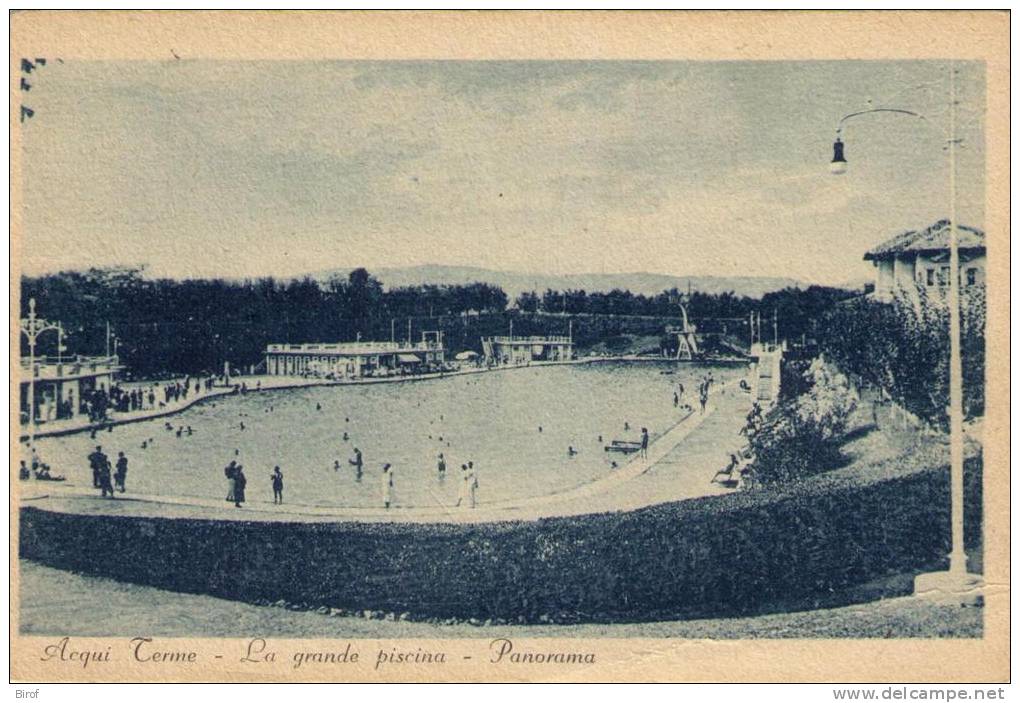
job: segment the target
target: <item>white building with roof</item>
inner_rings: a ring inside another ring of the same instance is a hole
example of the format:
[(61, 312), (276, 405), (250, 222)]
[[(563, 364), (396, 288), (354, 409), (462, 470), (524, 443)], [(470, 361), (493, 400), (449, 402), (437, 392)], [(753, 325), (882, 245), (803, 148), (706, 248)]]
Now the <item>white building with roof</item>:
[[(912, 295), (918, 287), (936, 295), (944, 294), (949, 283), (949, 220), (940, 220), (925, 229), (905, 231), (876, 246), (864, 255), (864, 259), (873, 262), (875, 274), (874, 294), (880, 299), (889, 300), (898, 289)], [(984, 231), (973, 227), (958, 224), (957, 229), (961, 288), (984, 286), (986, 257)]]
[(359, 378), (367, 376), (382, 376), (437, 368), (443, 365), (445, 360), (442, 332), (423, 332), (421, 342), (400, 341), (388, 342), (363, 341), (344, 343), (268, 344), (265, 355), (266, 373), (270, 375), (303, 376), (334, 378)]

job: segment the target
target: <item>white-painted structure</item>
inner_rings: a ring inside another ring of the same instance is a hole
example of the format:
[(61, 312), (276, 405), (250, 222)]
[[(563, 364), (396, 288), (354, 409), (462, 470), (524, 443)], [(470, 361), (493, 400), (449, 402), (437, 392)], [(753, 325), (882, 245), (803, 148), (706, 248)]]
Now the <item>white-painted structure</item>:
[[(925, 229), (902, 232), (867, 252), (863, 259), (873, 262), (875, 274), (875, 296), (887, 301), (898, 289), (912, 295), (918, 286), (933, 295), (941, 296), (946, 294), (949, 281), (949, 220), (941, 220)], [(985, 284), (986, 255), (984, 231), (960, 224), (958, 228), (960, 267), (960, 285), (962, 289)]]
[[(87, 357), (80, 356), (60, 359), (36, 357), (32, 365), (28, 359), (22, 359), (20, 386), (21, 393), (20, 412), (22, 425), (28, 422), (30, 407), (38, 423), (61, 419), (76, 418), (81, 412), (81, 399), (93, 391), (101, 390), (108, 394), (115, 383), (116, 377), (123, 369), (117, 357)], [(30, 387), (34, 395), (32, 404), (28, 399)]]
[(785, 344), (771, 344), (758, 342), (752, 345), (750, 355), (753, 360), (750, 369), (752, 396), (756, 402), (764, 408), (771, 406), (778, 400), (781, 388), (781, 372), (783, 356), (785, 349)]
[(573, 358), (573, 342), (571, 336), (499, 336), (481, 339), (485, 358), (499, 365), (520, 365), (535, 361), (565, 361)]
[(271, 344), (267, 347), (265, 361), (266, 374), (272, 375), (350, 378), (398, 373), (404, 370), (414, 370), (442, 365), (446, 359), (441, 332), (423, 332), (421, 342), (360, 342), (321, 344)]

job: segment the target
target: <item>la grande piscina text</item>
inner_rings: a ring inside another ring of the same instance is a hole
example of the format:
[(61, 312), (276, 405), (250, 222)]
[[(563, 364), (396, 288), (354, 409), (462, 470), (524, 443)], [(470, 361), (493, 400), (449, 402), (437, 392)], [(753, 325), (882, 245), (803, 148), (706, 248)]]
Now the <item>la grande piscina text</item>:
[(437, 648), (404, 645), (367, 646), (363, 643), (338, 642), (327, 648), (278, 647), (264, 638), (252, 638), (238, 651), (209, 652), (183, 648), (173, 641), (161, 642), (148, 637), (137, 637), (118, 643), (97, 647), (80, 646), (68, 636), (43, 646), (40, 661), (94, 669), (123, 661), (159, 666), (186, 666), (210, 662), (227, 664), (237, 662), (245, 666), (263, 667), (284, 665), (292, 669), (306, 669), (322, 665), (368, 667), (377, 670), (408, 665), (426, 665), (443, 666), (454, 661), (492, 665), (535, 664), (588, 665), (596, 663), (596, 654), (591, 651), (550, 651), (517, 646), (508, 638), (479, 641), (478, 651), (452, 653)]

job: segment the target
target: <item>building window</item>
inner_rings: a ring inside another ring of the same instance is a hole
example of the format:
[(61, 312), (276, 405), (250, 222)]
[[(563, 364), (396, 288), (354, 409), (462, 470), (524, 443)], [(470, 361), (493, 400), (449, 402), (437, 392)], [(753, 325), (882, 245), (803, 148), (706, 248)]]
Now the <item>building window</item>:
[(938, 278), (938, 282), (940, 286), (945, 286), (949, 284), (949, 274), (950, 266), (943, 266), (939, 268)]
[(977, 268), (968, 268), (966, 271), (966, 286), (974, 286), (977, 282)]
[(935, 268), (926, 268), (926, 284), (929, 286), (935, 286)]

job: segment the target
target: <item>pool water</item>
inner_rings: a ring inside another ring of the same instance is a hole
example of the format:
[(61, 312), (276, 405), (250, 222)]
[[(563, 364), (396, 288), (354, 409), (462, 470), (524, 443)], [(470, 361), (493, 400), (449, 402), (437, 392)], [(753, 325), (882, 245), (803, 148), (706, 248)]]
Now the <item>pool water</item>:
[[(39, 440), (40, 456), (77, 485), (91, 485), (87, 456), (97, 443), (115, 463), (117, 452), (124, 451), (129, 460), (128, 493), (217, 498), (227, 495), (224, 467), (235, 456), (245, 468), (248, 501), (272, 501), (272, 467), (279, 465), (284, 475), (284, 499), (291, 504), (351, 507), (381, 507), (381, 469), (383, 462), (393, 465), (393, 506), (450, 506), (456, 502), (460, 465), (473, 460), (478, 477), (479, 505), (559, 492), (587, 483), (612, 472), (611, 462), (625, 463), (626, 455), (605, 452), (603, 446), (614, 439), (639, 440), (641, 427), (647, 427), (653, 439), (673, 426), (684, 414), (673, 406), (673, 392), (679, 382), (686, 388), (685, 400), (695, 405), (697, 384), (710, 372), (718, 383), (742, 374), (740, 367), (645, 363), (599, 363), (513, 369), (414, 382), (302, 388), (225, 397), (200, 404), (174, 416), (117, 427), (92, 439), (86, 433)], [(359, 482), (349, 461), (356, 446), (363, 452), (364, 472)], [(447, 457), (446, 479), (436, 472), (439, 452)], [(177, 436), (176, 429), (190, 426), (194, 434)]]

